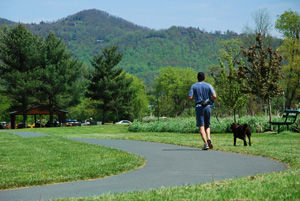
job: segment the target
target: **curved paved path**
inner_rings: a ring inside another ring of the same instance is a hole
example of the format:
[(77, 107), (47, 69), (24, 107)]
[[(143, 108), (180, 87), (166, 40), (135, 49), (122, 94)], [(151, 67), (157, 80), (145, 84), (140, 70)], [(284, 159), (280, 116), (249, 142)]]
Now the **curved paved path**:
[(139, 155), (147, 159), (146, 165), (142, 168), (129, 172), (120, 175), (94, 180), (73, 182), (9, 190), (0, 191), (0, 200), (6, 201), (15, 200), (41, 200), (65, 197), (84, 197), (93, 195), (140, 190), (145, 190), (163, 187), (187, 185), (188, 184), (196, 184), (245, 176), (285, 170), (286, 168), (285, 164), (274, 161), (268, 158), (238, 154), (211, 150), (207, 151), (203, 151), (200, 149), (166, 144), (125, 140), (93, 139), (71, 139), (74, 140), (120, 149), (135, 154)]

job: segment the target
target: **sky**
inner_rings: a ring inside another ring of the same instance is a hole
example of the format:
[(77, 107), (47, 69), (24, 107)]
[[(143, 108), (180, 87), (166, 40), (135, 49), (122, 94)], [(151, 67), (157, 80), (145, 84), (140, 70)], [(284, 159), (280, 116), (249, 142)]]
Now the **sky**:
[(157, 30), (162, 29), (167, 29), (173, 26), (193, 27), (202, 29), (212, 33), (217, 30), (223, 32), (228, 30), (241, 33), (246, 25), (254, 29), (254, 21), (253, 16), (255, 12), (261, 9), (265, 9), (270, 14), (273, 27), (271, 34), (277, 37), (282, 37), (275, 29), (275, 23), (278, 16), (289, 10), (300, 12), (300, 0), (0, 0), (0, 18), (4, 18), (15, 22), (28, 23), (38, 23), (42, 21), (46, 21), (51, 22), (74, 14), (83, 10), (92, 9), (96, 9), (107, 12), (112, 15), (122, 18), (135, 24)]

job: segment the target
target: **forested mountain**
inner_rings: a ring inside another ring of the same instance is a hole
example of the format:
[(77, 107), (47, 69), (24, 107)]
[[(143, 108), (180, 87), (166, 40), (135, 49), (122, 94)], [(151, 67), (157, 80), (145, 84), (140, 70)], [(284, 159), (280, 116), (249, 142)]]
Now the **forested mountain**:
[[(218, 41), (239, 37), (234, 33), (229, 31), (223, 35), (222, 32), (208, 33), (198, 28), (170, 27), (172, 28), (161, 30), (152, 30), (148, 28), (136, 25), (123, 19), (114, 16), (102, 11), (93, 9), (91, 10), (86, 10), (59, 20), (52, 22), (41, 22), (38, 24), (26, 24), (26, 27), (32, 32), (41, 36), (46, 36), (48, 33), (53, 32), (66, 43), (68, 47), (72, 52), (74, 57), (84, 62), (86, 65), (91, 67), (90, 62), (93, 56), (100, 54), (104, 47), (110, 47), (116, 44), (119, 48), (118, 51), (124, 54), (123, 58), (119, 65), (126, 71), (136, 75), (144, 80), (147, 85), (151, 85), (158, 70), (167, 66), (174, 66), (184, 68), (190, 67), (196, 70), (206, 70), (214, 64), (218, 64), (218, 49), (219, 51)], [(6, 26), (14, 26), (10, 20), (0, 19), (0, 24), (4, 30)]]

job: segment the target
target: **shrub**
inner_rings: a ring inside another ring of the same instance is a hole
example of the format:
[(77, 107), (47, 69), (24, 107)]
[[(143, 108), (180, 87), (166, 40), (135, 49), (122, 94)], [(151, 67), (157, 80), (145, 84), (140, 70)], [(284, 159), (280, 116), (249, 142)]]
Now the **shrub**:
[[(137, 132), (169, 132), (192, 133), (198, 133), (199, 129), (196, 125), (195, 117), (188, 117), (184, 118), (176, 118), (160, 119), (159, 121), (156, 119), (144, 119), (141, 121), (134, 121), (132, 125), (129, 128), (130, 131)], [(238, 119), (236, 123), (247, 123), (250, 128), (252, 133), (258, 133), (263, 132), (269, 130), (270, 126), (268, 118), (260, 117), (245, 116)], [(211, 122), (211, 133), (231, 133), (230, 127), (233, 122), (233, 118), (218, 118), (212, 117)], [(299, 132), (300, 122), (299, 118), (298, 120), (291, 128), (294, 132)], [(274, 121), (280, 121), (282, 117), (274, 117)], [(277, 132), (277, 125), (272, 128)], [(281, 129), (282, 130), (286, 129), (286, 126), (282, 126)]]

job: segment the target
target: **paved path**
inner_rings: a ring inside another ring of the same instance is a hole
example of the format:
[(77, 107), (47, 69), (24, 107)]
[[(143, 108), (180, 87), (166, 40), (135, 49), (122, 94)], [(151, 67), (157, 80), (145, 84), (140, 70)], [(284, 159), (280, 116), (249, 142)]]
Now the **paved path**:
[(201, 149), (157, 143), (133, 141), (129, 140), (90, 139), (89, 139), (71, 139), (79, 141), (115, 148), (139, 155), (146, 158), (147, 162), (144, 167), (136, 170), (119, 175), (96, 180), (72, 182), (60, 184), (33, 187), (10, 190), (0, 191), (0, 201), (21, 200), (44, 200), (65, 197), (84, 197), (94, 195), (141, 190), (153, 189), (162, 187), (177, 186), (192, 184), (196, 184), (245, 176), (285, 170), (286, 166), (268, 158), (238, 154), (211, 150), (207, 151), (202, 151)]

